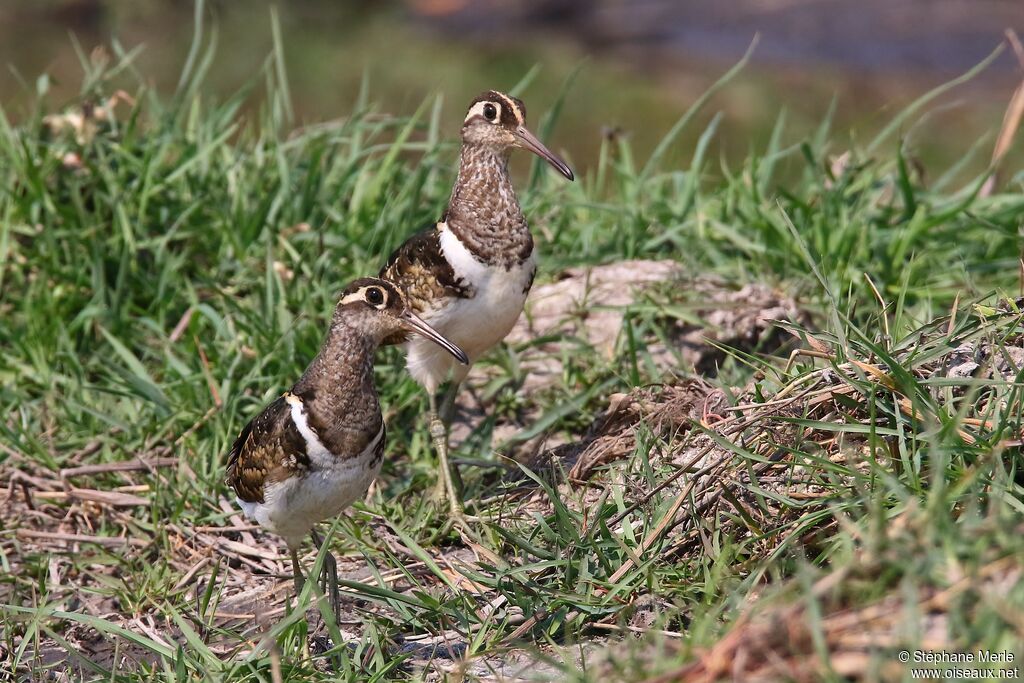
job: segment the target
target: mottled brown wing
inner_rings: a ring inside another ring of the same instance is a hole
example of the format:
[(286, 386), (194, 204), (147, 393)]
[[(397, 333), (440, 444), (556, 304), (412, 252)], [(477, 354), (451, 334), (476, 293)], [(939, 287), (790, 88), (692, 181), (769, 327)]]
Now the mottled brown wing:
[(308, 463), (305, 442), (290, 416), (290, 408), (283, 397), (279, 397), (245, 426), (234, 443), (228, 457), (225, 480), (242, 501), (263, 503), (264, 483), (278, 480), (284, 476), (286, 470), (300, 468)]
[(441, 251), (439, 230), (432, 225), (414, 234), (393, 252), (380, 272), (380, 277), (398, 286), (405, 294), (412, 309), (420, 315), (445, 298), (470, 298), (473, 294), (469, 285), (456, 275)]

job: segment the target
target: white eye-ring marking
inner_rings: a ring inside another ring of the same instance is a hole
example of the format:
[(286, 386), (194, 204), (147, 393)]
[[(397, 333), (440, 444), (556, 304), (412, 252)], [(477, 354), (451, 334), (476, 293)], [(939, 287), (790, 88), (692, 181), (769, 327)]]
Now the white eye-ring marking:
[[(486, 101), (482, 101), (473, 105), (467, 114), (465, 121), (468, 121), (475, 116), (479, 116), (490, 122), (494, 123), (500, 120), (502, 113), (502, 105), (496, 102)], [(494, 114), (488, 118), (487, 114)]]
[(356, 302), (364, 302), (377, 308), (382, 308), (387, 304), (388, 298), (387, 293), (379, 286), (370, 285), (361, 288), (355, 292), (347, 295), (340, 300), (340, 305), (344, 305)]

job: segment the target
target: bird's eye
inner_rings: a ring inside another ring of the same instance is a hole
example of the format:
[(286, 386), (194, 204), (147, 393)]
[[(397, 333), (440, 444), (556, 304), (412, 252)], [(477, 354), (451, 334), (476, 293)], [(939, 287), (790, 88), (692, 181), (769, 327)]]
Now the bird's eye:
[(378, 306), (384, 303), (385, 299), (384, 292), (380, 289), (375, 287), (371, 287), (366, 290), (365, 299), (369, 305)]
[(483, 109), (483, 113), (485, 118), (492, 121), (497, 117), (497, 109), (495, 105), (491, 103), (486, 103)]

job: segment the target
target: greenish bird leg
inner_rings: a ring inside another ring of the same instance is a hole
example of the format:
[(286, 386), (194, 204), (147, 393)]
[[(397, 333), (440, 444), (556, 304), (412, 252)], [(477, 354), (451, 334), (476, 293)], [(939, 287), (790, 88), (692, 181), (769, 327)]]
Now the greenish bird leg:
[(452, 515), (461, 520), (463, 516), (462, 506), (455, 487), (448, 455), (448, 430), (438, 413), (436, 394), (430, 394), (429, 399), (429, 427), (433, 445), (439, 457), (441, 473), (439, 494), (446, 498)]

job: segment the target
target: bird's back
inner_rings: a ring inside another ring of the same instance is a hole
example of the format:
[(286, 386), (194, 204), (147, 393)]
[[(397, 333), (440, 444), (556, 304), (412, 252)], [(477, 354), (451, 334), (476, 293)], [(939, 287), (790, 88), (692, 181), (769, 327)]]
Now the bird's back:
[(471, 297), (473, 292), (466, 282), (458, 277), (442, 251), (440, 241), (441, 232), (436, 224), (431, 224), (418, 231), (392, 252), (379, 274), (381, 278), (396, 285), (403, 291), (410, 306), (421, 316), (426, 315), (446, 301)]
[(265, 487), (292, 475), (304, 472), (309, 465), (305, 441), (291, 418), (290, 410), (283, 395), (276, 399), (259, 414), (247, 423), (234, 442), (228, 456), (225, 481), (235, 491), (240, 501), (250, 503), (263, 503)]

